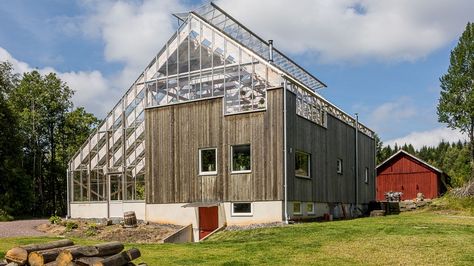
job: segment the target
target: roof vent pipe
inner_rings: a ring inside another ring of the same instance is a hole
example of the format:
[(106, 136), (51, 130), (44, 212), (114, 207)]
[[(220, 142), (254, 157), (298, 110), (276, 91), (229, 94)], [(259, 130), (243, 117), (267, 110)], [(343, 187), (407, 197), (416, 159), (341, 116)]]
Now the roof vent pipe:
[(269, 62), (273, 62), (273, 40), (268, 40), (269, 48), (269, 60), (268, 60)]

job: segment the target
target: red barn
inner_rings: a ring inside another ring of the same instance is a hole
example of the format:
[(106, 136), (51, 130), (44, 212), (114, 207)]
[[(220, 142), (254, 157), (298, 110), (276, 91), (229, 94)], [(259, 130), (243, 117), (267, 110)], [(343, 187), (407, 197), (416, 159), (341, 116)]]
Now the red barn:
[(390, 191), (395, 192), (403, 192), (402, 200), (415, 199), (418, 193), (423, 193), (424, 197), (428, 199), (435, 198), (446, 191), (446, 185), (447, 175), (440, 170), (403, 150), (399, 150), (399, 151), (379, 165), (377, 167), (376, 190), (376, 200), (385, 200), (385, 193)]

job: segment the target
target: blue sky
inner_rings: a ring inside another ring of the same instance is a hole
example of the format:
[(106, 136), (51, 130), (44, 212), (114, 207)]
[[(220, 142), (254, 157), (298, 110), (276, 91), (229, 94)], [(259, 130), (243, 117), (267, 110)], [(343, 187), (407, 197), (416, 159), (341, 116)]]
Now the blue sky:
[[(388, 144), (409, 142), (418, 147), (422, 145), (434, 145), (442, 139), (453, 141), (463, 137), (459, 132), (452, 131), (437, 122), (436, 107), (439, 94), (439, 77), (446, 72), (449, 64), (449, 54), (468, 21), (474, 21), (474, 2), (467, 0), (412, 1), (408, 0), (357, 0), (325, 1), (303, 0), (296, 1), (282, 0), (221, 0), (216, 3), (264, 39), (273, 39), (276, 47), (284, 52), (329, 86), (318, 92), (350, 114), (359, 113), (361, 121), (378, 132), (384, 142)], [(38, 1), (0, 1), (0, 60), (10, 60), (20, 73), (36, 68), (45, 73), (53, 70), (75, 90), (74, 103), (102, 118), (128, 88), (170, 36), (177, 23), (170, 13), (187, 11), (199, 5), (202, 1), (180, 0), (138, 1), (97, 1), (93, 0), (73, 1), (48, 0)]]

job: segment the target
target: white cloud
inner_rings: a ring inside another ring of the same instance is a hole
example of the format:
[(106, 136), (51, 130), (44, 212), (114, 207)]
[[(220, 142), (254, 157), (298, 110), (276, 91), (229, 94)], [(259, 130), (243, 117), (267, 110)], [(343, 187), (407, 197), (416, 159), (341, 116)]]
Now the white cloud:
[(441, 128), (436, 128), (427, 131), (413, 132), (403, 137), (389, 140), (383, 143), (386, 145), (390, 145), (393, 147), (395, 143), (399, 146), (406, 144), (412, 144), (415, 149), (419, 149), (423, 146), (435, 146), (439, 144), (443, 140), (449, 142), (454, 142), (467, 140), (467, 136), (458, 131), (443, 127)]
[(383, 103), (374, 109), (370, 114), (367, 120), (370, 127), (374, 129), (377, 133), (383, 135), (389, 132), (392, 132), (405, 124), (409, 121), (411, 121), (420, 114), (417, 109), (412, 99), (408, 97), (401, 97), (393, 101)]
[(217, 3), (225, 10), (242, 22), (256, 33), (267, 39), (274, 39), (276, 47), (291, 53), (306, 53), (318, 55), (321, 61), (326, 62), (362, 61), (368, 59), (374, 59), (384, 61), (411, 61), (425, 56), (456, 38), (464, 29), (468, 21), (474, 19), (474, 3), (470, 0), (441, 0), (437, 1), (427, 0), (346, 0), (340, 1), (322, 0), (318, 1), (310, 0), (293, 1), (289, 0), (239, 0), (221, 0)]
[(75, 93), (72, 100), (75, 106), (84, 106), (88, 112), (94, 113), (100, 117), (105, 115), (110, 110), (114, 103), (119, 97), (108, 85), (107, 81), (99, 71), (60, 72), (50, 67), (46, 67), (39, 69), (34, 69), (30, 67), (28, 63), (17, 60), (6, 50), (0, 47), (0, 61), (7, 61), (11, 63), (15, 71), (21, 74), (35, 70), (44, 75), (52, 72), (57, 74), (59, 78), (67, 83), (69, 87), (75, 91)]

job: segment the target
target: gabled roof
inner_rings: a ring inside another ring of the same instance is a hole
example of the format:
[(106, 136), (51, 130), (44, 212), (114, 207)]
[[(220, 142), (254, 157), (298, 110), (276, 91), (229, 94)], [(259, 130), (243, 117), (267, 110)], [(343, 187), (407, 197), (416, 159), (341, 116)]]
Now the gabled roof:
[(408, 156), (418, 162), (435, 171), (441, 174), (444, 172), (439, 169), (426, 162), (415, 156), (402, 149), (400, 149), (400, 150), (387, 159), (383, 162), (379, 164), (376, 168), (377, 170), (396, 158), (398, 155), (403, 154)]

